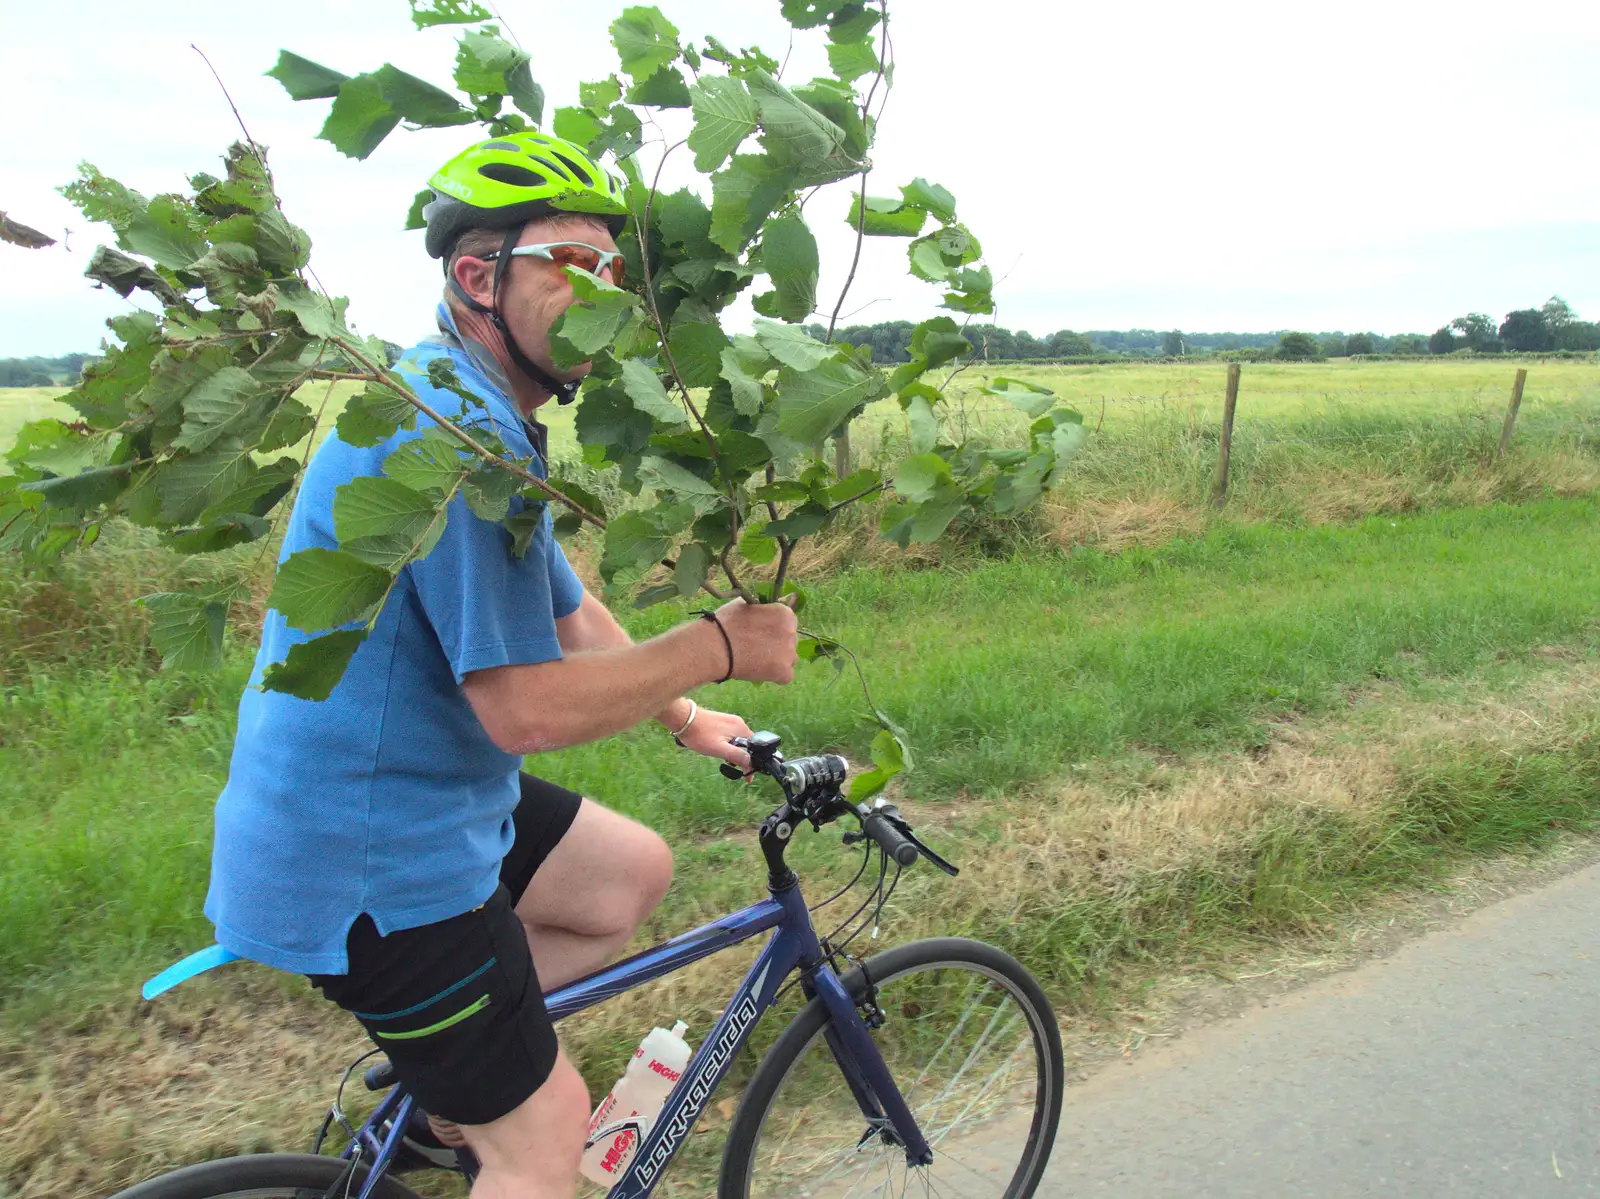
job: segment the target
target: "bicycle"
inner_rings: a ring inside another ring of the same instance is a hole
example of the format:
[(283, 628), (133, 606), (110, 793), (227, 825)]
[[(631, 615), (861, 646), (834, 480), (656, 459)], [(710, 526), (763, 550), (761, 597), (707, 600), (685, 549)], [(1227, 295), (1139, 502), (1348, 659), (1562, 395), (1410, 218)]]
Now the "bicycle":
[[(764, 732), (734, 741), (751, 756), (752, 770), (776, 779), (786, 798), (759, 826), (771, 897), (593, 973), (545, 996), (552, 1019), (559, 1020), (766, 932), (773, 933), (654, 1120), (631, 1128), (640, 1142), (624, 1174), (609, 1192), (611, 1199), (645, 1199), (653, 1193), (763, 1014), (796, 982), (807, 1000), (760, 1061), (727, 1128), (717, 1199), (785, 1196), (839, 1199), (866, 1194), (1028, 1198), (1043, 1176), (1060, 1118), (1065, 1083), (1059, 1031), (1050, 1003), (1036, 981), (1012, 956), (982, 942), (948, 937), (914, 941), (861, 960), (848, 955), (849, 944), (880, 914), (905, 868), (922, 856), (952, 876), (958, 871), (924, 844), (892, 803), (851, 804), (841, 792), (849, 765), (837, 754), (784, 759), (778, 735)], [(344, 1086), (364, 1058), (348, 1069), (311, 1154), (251, 1154), (182, 1168), (124, 1190), (114, 1199), (417, 1199), (394, 1175), (416, 1107), (385, 1061), (364, 1072), (368, 1089), (387, 1092), (360, 1127), (353, 1127), (341, 1108)], [(818, 830), (847, 816), (860, 821), (844, 842), (866, 846), (855, 879), (831, 898), (809, 909), (784, 855), (803, 821)], [(865, 903), (829, 936), (818, 938), (810, 915), (858, 885), (877, 851), (878, 878)], [(319, 1153), (335, 1122), (348, 1138), (337, 1158)], [(454, 1167), (470, 1182), (478, 1167), (468, 1150), (456, 1150)], [(596, 1141), (628, 1130), (620, 1123), (597, 1132)], [(723, 774), (744, 777), (725, 763)]]

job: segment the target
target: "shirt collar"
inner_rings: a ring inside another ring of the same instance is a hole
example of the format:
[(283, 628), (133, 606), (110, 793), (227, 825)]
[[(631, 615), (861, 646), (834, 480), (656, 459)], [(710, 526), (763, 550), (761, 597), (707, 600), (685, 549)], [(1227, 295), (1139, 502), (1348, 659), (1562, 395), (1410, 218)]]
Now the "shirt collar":
[(548, 463), (548, 433), (546, 427), (535, 418), (524, 416), (518, 408), (509, 379), (491, 352), (481, 342), (464, 336), (458, 328), (448, 305), (442, 302), (437, 307), (438, 334), (426, 341), (464, 352), (472, 364), (499, 394), (513, 415), (526, 429), (541, 461)]

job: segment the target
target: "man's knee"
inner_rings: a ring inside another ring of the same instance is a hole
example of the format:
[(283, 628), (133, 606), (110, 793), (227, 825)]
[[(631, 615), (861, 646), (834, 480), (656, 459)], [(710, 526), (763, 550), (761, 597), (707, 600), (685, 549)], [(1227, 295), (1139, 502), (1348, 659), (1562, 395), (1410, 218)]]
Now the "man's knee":
[(662, 900), (670, 887), (674, 872), (674, 861), (671, 849), (659, 835), (648, 829), (641, 829), (643, 835), (638, 851), (637, 881), (640, 904), (635, 923), (642, 923)]
[(533, 1194), (543, 1195), (550, 1184), (571, 1184), (576, 1178), (584, 1143), (590, 1109), (586, 1083), (564, 1053), (559, 1054), (550, 1076), (528, 1099), (503, 1117), (488, 1124), (463, 1126), (461, 1130), (486, 1172), (505, 1180), (515, 1180)]

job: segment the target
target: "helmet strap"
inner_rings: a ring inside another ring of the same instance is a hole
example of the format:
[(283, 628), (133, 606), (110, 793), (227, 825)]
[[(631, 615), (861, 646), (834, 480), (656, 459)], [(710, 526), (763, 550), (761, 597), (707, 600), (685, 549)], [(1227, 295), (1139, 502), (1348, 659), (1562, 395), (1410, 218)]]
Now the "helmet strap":
[(552, 394), (560, 405), (567, 405), (575, 400), (581, 380), (560, 381), (532, 360), (520, 347), (499, 309), (498, 295), (503, 278), (509, 266), (514, 248), (522, 232), (522, 225), (509, 228), (496, 258), (492, 286), (493, 306), (486, 306), (468, 293), (451, 271), (448, 282), (451, 291), (473, 311), (487, 316), (501, 336), (503, 343), (516, 366), (537, 384)]

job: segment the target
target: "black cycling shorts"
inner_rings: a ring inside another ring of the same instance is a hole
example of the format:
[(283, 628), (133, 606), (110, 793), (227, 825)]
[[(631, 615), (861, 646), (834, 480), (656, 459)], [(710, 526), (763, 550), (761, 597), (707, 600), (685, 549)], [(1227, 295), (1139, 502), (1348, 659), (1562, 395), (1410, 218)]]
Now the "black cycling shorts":
[(309, 976), (325, 996), (356, 1016), (425, 1111), (462, 1124), (484, 1124), (510, 1113), (544, 1083), (554, 1066), (559, 1045), (535, 973), (523, 924), (513, 909), (537, 870), (571, 825), (582, 801), (579, 794), (526, 774), (520, 774), (521, 797), (513, 815), (514, 843), (501, 865), (499, 888), (481, 907), (445, 920), (380, 936), (370, 915), (360, 915), (347, 936), (348, 974)]

